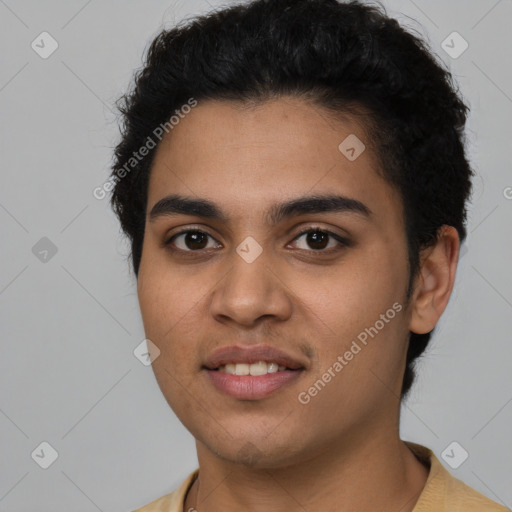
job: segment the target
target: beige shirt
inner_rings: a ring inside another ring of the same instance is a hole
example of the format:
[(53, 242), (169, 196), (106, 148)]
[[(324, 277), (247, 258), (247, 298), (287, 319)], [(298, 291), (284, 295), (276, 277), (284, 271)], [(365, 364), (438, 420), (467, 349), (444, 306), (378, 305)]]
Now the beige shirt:
[[(405, 441), (406, 445), (410, 448), (419, 460), (431, 468), (424, 488), (412, 512), (510, 512), (510, 510), (500, 505), (474, 490), (450, 474), (439, 461), (430, 449), (417, 444)], [(195, 470), (186, 479), (176, 491), (132, 512), (183, 512), (184, 500), (188, 490), (197, 477), (199, 470)]]

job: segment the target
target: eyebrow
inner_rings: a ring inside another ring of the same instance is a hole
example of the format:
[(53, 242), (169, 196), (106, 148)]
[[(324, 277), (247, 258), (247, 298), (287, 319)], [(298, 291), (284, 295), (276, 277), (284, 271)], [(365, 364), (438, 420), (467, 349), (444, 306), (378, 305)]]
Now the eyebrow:
[[(311, 195), (297, 198), (286, 202), (273, 205), (265, 217), (268, 224), (274, 225), (295, 215), (336, 212), (341, 213), (354, 213), (368, 219), (373, 215), (371, 209), (359, 200), (338, 195)], [(219, 207), (209, 200), (192, 198), (174, 194), (162, 198), (154, 205), (149, 214), (150, 223), (162, 216), (190, 215), (227, 222), (228, 218)]]

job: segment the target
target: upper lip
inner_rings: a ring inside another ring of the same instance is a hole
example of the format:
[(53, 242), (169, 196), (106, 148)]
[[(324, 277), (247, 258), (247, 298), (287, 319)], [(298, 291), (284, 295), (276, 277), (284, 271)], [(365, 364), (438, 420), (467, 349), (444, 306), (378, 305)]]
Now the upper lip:
[(302, 369), (305, 365), (301, 363), (298, 359), (276, 348), (266, 345), (259, 345), (247, 347), (235, 345), (218, 349), (211, 354), (205, 361), (204, 366), (209, 369), (215, 369), (226, 364), (233, 363), (242, 363), (249, 364), (256, 363), (260, 361), (273, 362), (291, 369)]

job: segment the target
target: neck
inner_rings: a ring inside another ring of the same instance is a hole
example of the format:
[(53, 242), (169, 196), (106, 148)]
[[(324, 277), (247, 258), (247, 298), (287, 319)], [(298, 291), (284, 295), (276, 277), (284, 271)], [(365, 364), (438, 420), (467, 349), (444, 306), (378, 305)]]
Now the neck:
[(365, 442), (353, 440), (335, 446), (331, 445), (313, 457), (304, 457), (302, 461), (277, 468), (257, 468), (245, 466), (221, 459), (199, 442), (197, 443), (200, 473), (186, 497), (184, 511), (194, 509), (200, 512), (228, 512), (242, 510), (250, 512), (276, 512), (312, 510), (338, 510), (344, 512), (367, 512), (377, 507), (381, 512), (393, 511), (412, 512), (428, 476), (428, 469), (422, 465), (399, 437), (393, 436), (366, 437)]

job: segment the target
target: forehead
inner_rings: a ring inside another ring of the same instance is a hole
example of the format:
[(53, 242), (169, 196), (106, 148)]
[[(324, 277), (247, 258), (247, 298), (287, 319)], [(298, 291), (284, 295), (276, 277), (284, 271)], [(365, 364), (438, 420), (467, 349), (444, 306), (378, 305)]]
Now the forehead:
[(180, 120), (162, 140), (157, 149), (151, 172), (148, 193), (148, 210), (165, 195), (176, 194), (210, 199), (226, 209), (246, 216), (255, 211), (261, 211), (273, 204), (307, 195), (336, 193), (370, 204), (373, 211), (395, 208), (400, 216), (401, 204), (396, 191), (377, 172), (380, 164), (373, 145), (361, 123), (346, 116), (335, 118), (320, 107), (314, 106), (296, 98), (288, 97), (255, 105), (210, 100), (201, 102)]

